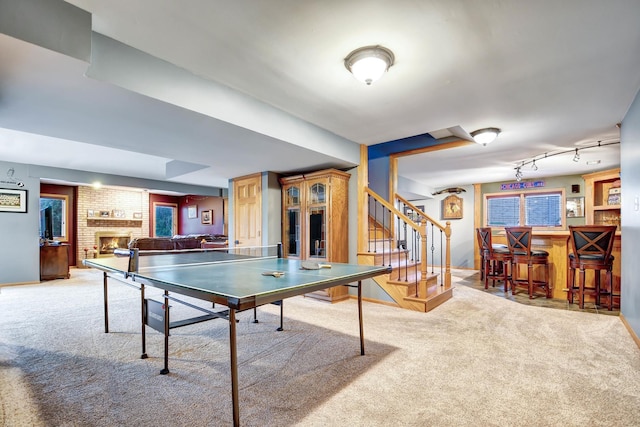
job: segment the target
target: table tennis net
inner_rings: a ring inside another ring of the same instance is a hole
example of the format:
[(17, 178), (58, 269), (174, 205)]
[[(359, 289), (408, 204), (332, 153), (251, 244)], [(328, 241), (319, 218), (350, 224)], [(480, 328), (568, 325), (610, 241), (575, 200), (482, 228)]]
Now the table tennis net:
[(282, 257), (281, 244), (276, 245), (197, 249), (182, 251), (140, 251), (136, 249), (116, 250), (116, 256), (129, 258), (128, 273), (171, 268), (176, 268), (197, 265), (229, 263)]

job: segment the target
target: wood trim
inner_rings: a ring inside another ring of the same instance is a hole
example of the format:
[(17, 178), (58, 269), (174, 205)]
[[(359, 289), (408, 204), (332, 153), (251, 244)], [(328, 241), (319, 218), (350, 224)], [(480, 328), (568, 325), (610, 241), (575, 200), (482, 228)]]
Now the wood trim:
[(388, 201), (393, 204), (394, 202), (394, 197), (397, 192), (398, 184), (398, 157), (389, 157), (389, 196)]
[[(519, 216), (521, 224), (525, 224), (525, 198), (533, 194), (560, 194), (562, 207), (561, 208), (561, 225), (553, 227), (542, 227), (534, 226), (532, 230), (545, 230), (550, 231), (563, 230), (567, 230), (566, 216), (564, 213), (564, 206), (566, 206), (566, 192), (564, 187), (560, 187), (556, 188), (552, 188), (512, 191), (508, 191), (497, 193), (486, 193), (482, 195), (482, 212), (487, 213), (487, 200), (490, 198), (496, 198), (512, 196), (518, 196), (520, 199), (520, 209)], [(482, 222), (482, 227), (489, 227), (486, 222), (487, 218), (485, 217)], [(502, 229), (504, 227), (491, 227), (496, 228)]]
[(358, 219), (357, 248), (357, 252), (363, 252), (367, 245), (366, 239), (368, 234), (368, 206), (366, 202), (366, 192), (362, 190), (368, 186), (368, 146), (361, 144), (360, 147), (360, 163), (357, 169), (357, 181), (358, 185), (357, 192), (358, 203), (357, 210)]
[(450, 142), (414, 149), (390, 155), (390, 158), (396, 158), (426, 153), (429, 152), (442, 150), (455, 148), (469, 145), (476, 144), (476, 143), (472, 141), (462, 140), (456, 140)]
[(640, 349), (640, 338), (631, 327), (622, 313), (620, 313), (619, 317), (624, 325), (627, 329), (635, 343)]
[(475, 229), (482, 227), (483, 204), (482, 185), (480, 184), (473, 184), (474, 190), (474, 234), (472, 240), (474, 243), (474, 269), (481, 269), (481, 259), (479, 253), (479, 247), (477, 239), (475, 235)]
[[(403, 307), (399, 304), (395, 302), (386, 301), (373, 298), (363, 297), (362, 296), (362, 301), (367, 302), (375, 303), (376, 304), (385, 305), (391, 307), (398, 308), (398, 307), (402, 308)], [(357, 300), (357, 296), (349, 294), (348, 298)]]

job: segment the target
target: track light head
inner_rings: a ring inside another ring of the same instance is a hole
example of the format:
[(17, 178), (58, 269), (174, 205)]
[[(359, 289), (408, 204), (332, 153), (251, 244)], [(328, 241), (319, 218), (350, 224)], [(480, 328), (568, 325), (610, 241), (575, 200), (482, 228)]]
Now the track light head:
[(575, 162), (579, 162), (580, 158), (579, 152), (577, 147), (575, 150), (575, 154), (573, 158), (574, 163)]

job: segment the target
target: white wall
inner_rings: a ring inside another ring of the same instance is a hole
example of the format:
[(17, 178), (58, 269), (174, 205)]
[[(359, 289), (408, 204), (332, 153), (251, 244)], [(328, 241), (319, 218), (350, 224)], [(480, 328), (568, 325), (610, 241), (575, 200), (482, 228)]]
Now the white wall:
[[(0, 284), (10, 284), (39, 282), (39, 207), (40, 185), (39, 179), (30, 177), (28, 166), (23, 164), (0, 162), (0, 189), (27, 190), (27, 213), (0, 212), (0, 234), (2, 242), (0, 246)], [(21, 188), (17, 183), (18, 181), (24, 184)]]
[(639, 92), (622, 122), (621, 131), (621, 170), (622, 192), (622, 250), (621, 279), (621, 313), (634, 332), (636, 336), (640, 336), (640, 280), (640, 264), (637, 260), (640, 252), (640, 172), (637, 168), (640, 164), (640, 92)]
[[(451, 266), (454, 268), (474, 268), (474, 241), (475, 237), (474, 226), (474, 190), (472, 185), (463, 187), (466, 191), (457, 195), (463, 199), (463, 219), (442, 220), (442, 202), (450, 193), (444, 193), (436, 196), (432, 199), (416, 200), (410, 202), (416, 206), (425, 205), (425, 213), (443, 225), (449, 220), (451, 224)], [(436, 254), (436, 262), (440, 263), (439, 254)]]

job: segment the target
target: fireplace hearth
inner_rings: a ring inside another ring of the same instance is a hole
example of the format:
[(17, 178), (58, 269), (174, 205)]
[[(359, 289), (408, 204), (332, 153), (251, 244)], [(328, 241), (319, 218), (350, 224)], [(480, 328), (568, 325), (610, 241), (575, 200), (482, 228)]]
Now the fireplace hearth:
[(98, 257), (112, 256), (115, 249), (122, 248), (126, 249), (132, 238), (132, 233), (120, 233), (112, 231), (95, 232), (95, 240), (96, 252)]

